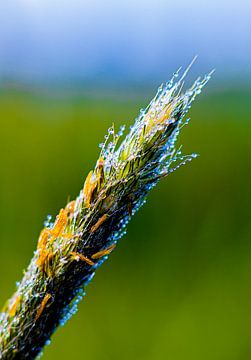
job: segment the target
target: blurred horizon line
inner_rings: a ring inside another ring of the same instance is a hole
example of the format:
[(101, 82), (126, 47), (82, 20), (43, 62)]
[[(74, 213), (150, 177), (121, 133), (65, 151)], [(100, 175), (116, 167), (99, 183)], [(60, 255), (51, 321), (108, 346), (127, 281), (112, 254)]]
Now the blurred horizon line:
[[(151, 79), (137, 80), (134, 81), (126, 79), (123, 81), (113, 78), (108, 81), (106, 79), (94, 78), (83, 78), (76, 79), (63, 77), (65, 78), (54, 80), (33, 81), (34, 80), (10, 78), (5, 77), (4, 79), (0, 79), (0, 93), (12, 91), (41, 96), (45, 95), (62, 97), (67, 96), (71, 97), (78, 96), (105, 97), (122, 97), (124, 94), (127, 98), (131, 96), (139, 95), (143, 97), (154, 94), (161, 84), (166, 82), (159, 79), (155, 80)], [(236, 78), (220, 78), (214, 75), (207, 89), (207, 93), (224, 92), (251, 92), (251, 87), (250, 82), (246, 79)], [(195, 79), (196, 77), (189, 74), (187, 77), (186, 88), (188, 88)]]

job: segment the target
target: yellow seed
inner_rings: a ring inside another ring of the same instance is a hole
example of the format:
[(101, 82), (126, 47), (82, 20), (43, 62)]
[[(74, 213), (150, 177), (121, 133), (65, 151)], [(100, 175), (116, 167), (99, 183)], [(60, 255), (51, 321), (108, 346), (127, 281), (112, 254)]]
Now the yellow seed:
[(50, 229), (48, 228), (46, 228), (42, 230), (39, 237), (38, 244), (37, 248), (39, 249), (43, 249), (46, 245), (48, 240), (48, 238), (50, 234)]
[(86, 179), (83, 190), (83, 194), (85, 199), (85, 205), (87, 208), (90, 207), (91, 202), (94, 190), (96, 189), (98, 182), (96, 175), (92, 172), (94, 171), (90, 171)]
[(12, 317), (15, 316), (16, 312), (17, 309), (19, 304), (20, 304), (21, 296), (19, 295), (20, 296), (16, 296), (8, 311), (10, 316)]
[(70, 202), (66, 205), (65, 209), (68, 214), (70, 214), (74, 213), (76, 201), (74, 200)]
[(98, 188), (100, 188), (103, 182), (104, 178), (104, 161), (102, 157), (98, 160), (96, 167), (96, 172), (97, 178)]
[(68, 240), (74, 238), (74, 234), (72, 233), (63, 233), (62, 235), (62, 239), (63, 238)]
[(78, 261), (79, 260), (86, 262), (89, 265), (93, 266), (94, 264), (95, 263), (82, 254), (76, 252), (72, 252), (70, 253), (74, 259), (74, 260)]
[(90, 233), (93, 233), (107, 220), (108, 216), (108, 214), (104, 214), (97, 222), (96, 224), (92, 226), (90, 231), (92, 232)]
[(102, 157), (100, 157), (97, 162), (97, 168), (103, 168), (104, 164), (104, 161)]
[(54, 256), (53, 252), (47, 249), (41, 249), (40, 252), (39, 256), (36, 262), (37, 265), (41, 271), (45, 273), (50, 277), (54, 276), (52, 270), (51, 272), (52, 260)]
[(60, 236), (64, 229), (66, 225), (68, 220), (67, 213), (65, 209), (61, 209), (58, 215), (57, 216), (55, 223), (52, 230), (51, 231), (51, 238), (50, 240), (51, 242), (59, 236)]
[(102, 257), (111, 253), (112, 251), (116, 246), (116, 244), (113, 244), (111, 245), (107, 248), (98, 252), (93, 255), (92, 254), (92, 259), (98, 259)]
[(37, 265), (43, 272), (44, 268), (45, 262), (49, 254), (49, 250), (45, 249), (41, 249), (40, 252), (39, 256), (36, 262)]
[(38, 310), (36, 315), (35, 320), (39, 320), (38, 319), (41, 315), (50, 298), (51, 298), (51, 294), (47, 293), (49, 294), (46, 294), (42, 301), (40, 306)]

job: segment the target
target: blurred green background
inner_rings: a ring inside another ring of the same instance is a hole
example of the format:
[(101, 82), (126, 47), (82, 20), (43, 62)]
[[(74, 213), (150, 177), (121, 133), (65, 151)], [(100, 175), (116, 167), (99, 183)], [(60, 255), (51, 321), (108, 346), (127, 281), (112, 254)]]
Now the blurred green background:
[[(251, 358), (251, 290), (250, 281), (251, 267), (250, 220), (251, 124), (250, 91), (244, 87), (213, 90), (209, 85), (193, 106), (191, 113), (192, 121), (184, 130), (180, 138), (186, 152), (198, 152), (201, 156), (160, 183), (151, 194), (146, 205), (133, 219), (128, 229), (128, 235), (122, 239), (118, 247), (109, 260), (98, 270), (95, 278), (87, 289), (87, 294), (77, 314), (53, 336), (51, 345), (44, 350), (44, 359), (85, 359), (190, 360), (245, 360)], [(1, 169), (0, 184), (0, 255), (0, 301), (2, 305), (13, 291), (35, 249), (37, 238), (47, 214), (55, 215), (69, 197), (74, 198), (78, 193), (89, 170), (95, 162), (99, 151), (98, 146), (112, 121), (118, 127), (122, 124), (131, 124), (140, 107), (144, 107), (153, 94), (152, 89), (143, 94), (130, 92), (125, 96), (105, 96), (67, 95), (55, 96), (54, 91), (43, 92), (8, 87), (0, 91), (0, 115), (1, 121), (0, 144)]]
[(98, 144), (102, 142), (108, 127), (114, 122), (117, 128), (123, 124), (130, 126), (142, 107), (146, 106), (160, 83), (169, 79), (172, 73), (181, 65), (185, 68), (197, 53), (199, 57), (188, 77), (188, 84), (199, 75), (216, 68), (213, 78), (193, 106), (190, 114), (192, 121), (180, 136), (179, 142), (184, 144), (184, 153), (197, 152), (200, 157), (162, 181), (150, 195), (146, 205), (133, 219), (128, 228), (128, 232), (108, 261), (98, 271), (77, 314), (53, 335), (52, 344), (44, 350), (44, 359), (135, 360), (251, 360), (251, 223), (250, 219), (251, 187), (251, 105), (251, 46), (250, 1), (242, 0), (128, 0), (124, 1), (110, 0), (20, 0), (0, 1), (0, 261), (0, 304), (4, 303), (13, 292), (36, 247), (37, 239), (47, 214), (56, 215), (69, 197), (74, 198), (82, 187), (85, 177), (96, 162), (99, 151)]

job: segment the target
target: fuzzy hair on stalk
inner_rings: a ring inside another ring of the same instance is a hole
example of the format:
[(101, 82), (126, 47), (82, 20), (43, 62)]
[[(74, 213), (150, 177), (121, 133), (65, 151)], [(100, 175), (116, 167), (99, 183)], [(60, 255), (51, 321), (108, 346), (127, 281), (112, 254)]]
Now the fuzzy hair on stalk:
[(210, 78), (211, 73), (202, 78), (198, 78), (190, 89), (182, 93), (184, 78), (187, 71), (180, 78), (178, 70), (169, 82), (160, 87), (155, 97), (145, 109), (141, 111), (127, 135), (123, 138), (124, 126), (116, 133), (114, 125), (109, 129), (104, 141), (100, 146), (100, 154), (94, 169), (90, 171), (77, 198), (62, 208), (54, 221), (49, 217), (38, 239), (37, 248), (21, 282), (17, 284), (16, 292), (7, 302), (0, 315), (0, 358), (4, 360), (21, 359), (33, 359), (40, 354), (44, 346), (49, 343), (51, 336), (58, 326), (63, 325), (77, 310), (77, 304), (85, 294), (85, 288), (94, 276), (96, 270), (108, 257), (115, 248), (118, 241), (125, 233), (127, 224), (131, 218), (144, 203), (149, 192), (160, 180), (197, 156), (196, 154), (184, 155), (176, 145), (177, 138), (182, 128), (188, 121), (185, 117), (193, 101)]

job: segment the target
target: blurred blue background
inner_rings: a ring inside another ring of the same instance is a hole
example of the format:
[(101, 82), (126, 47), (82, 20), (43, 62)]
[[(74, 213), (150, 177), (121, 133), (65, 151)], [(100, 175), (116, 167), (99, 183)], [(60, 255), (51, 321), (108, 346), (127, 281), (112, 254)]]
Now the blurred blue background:
[(107, 263), (98, 271), (76, 316), (53, 336), (52, 345), (45, 349), (44, 359), (87, 358), (91, 360), (108, 359), (233, 360), (248, 360), (251, 356), (251, 294), (250, 281), (251, 267), (250, 224), (251, 88), (251, 28), (250, 21), (251, 3), (243, 0), (237, 2), (224, 0), (187, 1), (141, 0), (115, 1), (12, 0), (0, 3), (0, 153), (1, 165), (0, 188), (0, 300), (3, 304), (13, 291), (35, 248), (38, 235), (47, 214), (55, 215), (68, 199), (76, 196), (98, 155), (98, 146), (112, 121), (118, 127), (125, 123), (128, 127), (137, 115), (140, 108), (146, 106), (160, 83), (169, 79), (174, 71), (181, 66), (186, 67), (197, 53), (198, 58), (188, 77), (188, 85), (198, 76), (216, 68), (216, 74), (193, 106), (191, 113), (192, 121), (180, 137), (186, 152), (199, 152), (200, 157), (165, 180), (152, 192), (146, 205), (130, 224), (128, 233)]
[(171, 71), (179, 66), (188, 63), (197, 53), (199, 57), (199, 70), (217, 68), (218, 77), (242, 78), (250, 76), (251, 68), (250, 60), (251, 52), (249, 44), (251, 40), (250, 23), (251, 3), (245, 0), (236, 1), (220, 0), (203, 1), (195, 0), (187, 1), (183, 0), (173, 1), (158, 0), (154, 2), (141, 0), (116, 1), (110, 0), (103, 2), (99, 0), (89, 1), (75, 0), (71, 1), (63, 0), (11, 0), (0, 4), (1, 21), (0, 26), (0, 41), (1, 45), (0, 73), (2, 78), (17, 79), (27, 82), (66, 81), (114, 81), (118, 82), (159, 81), (165, 80)]

